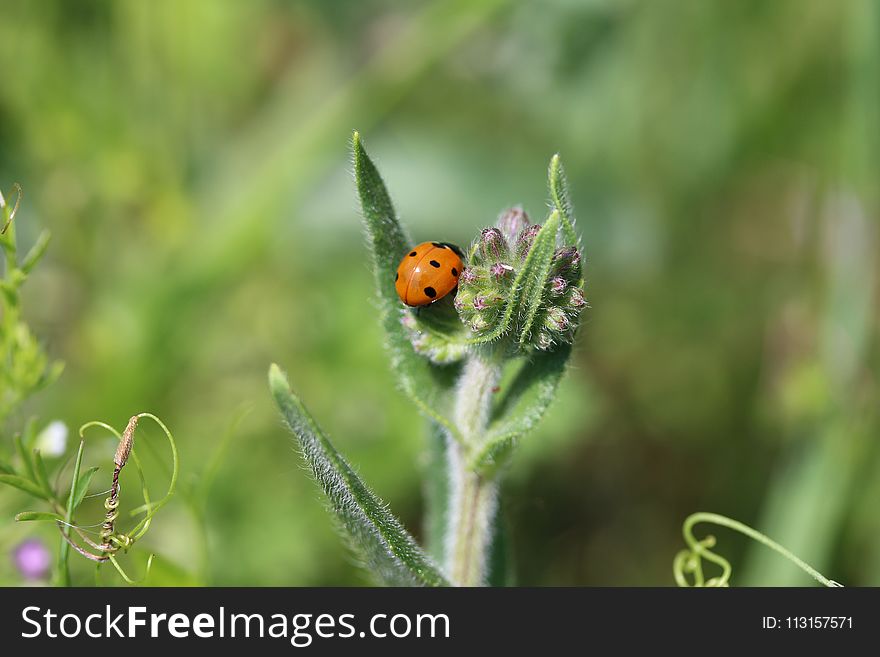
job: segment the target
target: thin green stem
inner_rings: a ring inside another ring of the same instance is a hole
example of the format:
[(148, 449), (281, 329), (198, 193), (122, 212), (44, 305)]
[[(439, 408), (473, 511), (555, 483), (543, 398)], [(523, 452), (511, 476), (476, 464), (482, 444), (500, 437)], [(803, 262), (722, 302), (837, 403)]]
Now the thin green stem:
[[(75, 461), (65, 515), (65, 528), (62, 529), (62, 533), (69, 532), (67, 528), (73, 525), (73, 517), (76, 492), (76, 486), (79, 479), (84, 449), (84, 440), (81, 440)], [(61, 539), (56, 578), (59, 586), (71, 586), (69, 568), (69, 550), (70, 546), (64, 535)]]

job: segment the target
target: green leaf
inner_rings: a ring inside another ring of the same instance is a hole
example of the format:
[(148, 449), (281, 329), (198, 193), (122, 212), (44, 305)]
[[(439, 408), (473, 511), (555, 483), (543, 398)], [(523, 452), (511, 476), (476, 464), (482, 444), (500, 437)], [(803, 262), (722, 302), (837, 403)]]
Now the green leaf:
[(75, 488), (73, 502), (74, 500), (73, 508), (76, 509), (81, 504), (87, 493), (92, 480), (99, 468), (96, 466), (91, 468), (81, 475), (78, 480)]
[(0, 474), (14, 474), (14, 470), (10, 464), (2, 461), (0, 461)]
[(459, 368), (455, 365), (436, 365), (415, 352), (402, 321), (404, 313), (394, 287), (394, 278), (400, 260), (412, 243), (397, 219), (389, 194), (376, 168), (364, 149), (358, 133), (353, 134), (353, 159), (356, 182), (361, 204), (372, 260), (376, 293), (378, 297), (381, 323), (384, 329), (393, 369), (405, 393), (425, 416), (457, 435), (457, 429), (445, 415), (449, 402), (447, 393), (454, 385)]
[(32, 481), (36, 481), (36, 477), (34, 467), (31, 456), (25, 446), (23, 437), (20, 435), (16, 435), (13, 440), (17, 452), (22, 462), (24, 470), (22, 474), (26, 475), (26, 478)]
[(26, 511), (17, 514), (14, 519), (19, 522), (34, 521), (51, 521), (55, 522), (59, 521), (63, 521), (63, 519), (59, 514), (48, 512)]
[(51, 238), (51, 234), (47, 229), (41, 232), (33, 246), (23, 259), (20, 268), (25, 274), (29, 274), (45, 253)]
[(10, 474), (2, 474), (0, 477), (0, 482), (17, 488), (35, 497), (49, 501), (49, 499), (46, 493), (42, 488), (32, 481), (21, 476)]
[(540, 421), (553, 400), (572, 351), (571, 345), (563, 344), (549, 352), (536, 352), (524, 361), (513, 380), (496, 405), (493, 415), (494, 420), (490, 426), (485, 441), (472, 460), (474, 469), (483, 472), (491, 470), (503, 461), (505, 456), (520, 438), (532, 430)]
[(553, 211), (536, 237), (516, 281), (510, 304), (515, 304), (520, 318), (520, 334), (518, 338), (521, 347), (527, 346), (531, 341), (532, 328), (544, 301), (545, 289), (556, 247), (556, 239), (560, 221), (559, 211)]
[(560, 214), (562, 218), (562, 236), (564, 245), (580, 247), (579, 238), (575, 229), (575, 218), (566, 178), (559, 155), (555, 154), (551, 159), (548, 171), (548, 186), (554, 207)]
[(288, 426), (297, 438), (303, 456), (328, 498), (333, 509), (372, 570), (387, 585), (415, 585), (444, 586), (449, 584), (389, 509), (363, 482), (320, 430), (299, 399), (291, 392), (286, 375), (274, 363), (269, 370), (270, 388)]

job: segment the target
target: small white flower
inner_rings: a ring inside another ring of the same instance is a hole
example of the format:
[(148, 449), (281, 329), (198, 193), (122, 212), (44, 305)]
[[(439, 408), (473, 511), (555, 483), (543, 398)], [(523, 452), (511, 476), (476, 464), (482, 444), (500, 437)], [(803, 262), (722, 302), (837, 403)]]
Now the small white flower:
[(56, 457), (65, 453), (68, 435), (68, 426), (62, 421), (56, 420), (48, 424), (38, 436), (36, 440), (36, 448), (39, 449), (42, 455)]

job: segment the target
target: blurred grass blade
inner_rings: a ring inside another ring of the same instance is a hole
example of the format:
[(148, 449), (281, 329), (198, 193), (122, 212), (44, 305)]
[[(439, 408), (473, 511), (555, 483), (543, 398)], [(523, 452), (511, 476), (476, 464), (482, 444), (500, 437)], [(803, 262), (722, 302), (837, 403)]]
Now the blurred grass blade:
[(19, 489), (35, 497), (48, 501), (49, 497), (41, 487), (32, 481), (20, 476), (12, 474), (2, 474), (0, 477), (0, 482)]
[(25, 274), (29, 274), (34, 267), (44, 255), (51, 239), (51, 233), (47, 230), (43, 230), (38, 237), (36, 242), (23, 259), (21, 263), (20, 268)]
[(54, 492), (49, 480), (48, 474), (40, 452), (38, 449), (34, 449), (33, 452), (34, 468), (36, 477), (36, 481), (45, 491), (49, 498), (54, 498)]
[(423, 488), (425, 500), (425, 513), (424, 528), (427, 551), (437, 563), (446, 563), (445, 542), (447, 532), (450, 482), (447, 467), (447, 439), (445, 429), (433, 422), (429, 422), (426, 448), (427, 458), (423, 468)]
[(525, 346), (531, 342), (531, 332), (539, 311), (543, 304), (546, 284), (556, 246), (556, 241), (560, 220), (560, 212), (553, 211), (536, 237), (515, 283), (516, 286), (509, 302), (515, 305), (516, 312), (521, 317), (520, 334), (518, 338), (520, 345)]
[(10, 464), (2, 461), (0, 461), (0, 474), (14, 474), (14, 470)]
[(36, 481), (36, 476), (32, 459), (24, 443), (25, 441), (21, 435), (16, 435), (13, 440), (15, 447), (20, 459), (21, 459), (24, 470), (23, 474), (26, 475), (26, 478), (32, 481)]
[(531, 431), (540, 421), (553, 400), (572, 351), (571, 345), (563, 344), (550, 352), (537, 352), (523, 364), (496, 407), (494, 414), (495, 418), (489, 429), (486, 440), (473, 459), (474, 468), (483, 472), (502, 462), (504, 456), (522, 436)]
[(447, 403), (444, 393), (453, 387), (455, 368), (436, 366), (415, 352), (402, 323), (401, 305), (394, 286), (394, 279), (400, 259), (412, 243), (397, 219), (389, 194), (376, 168), (364, 149), (358, 133), (354, 132), (352, 145), (355, 176), (372, 259), (376, 291), (380, 308), (380, 319), (386, 335), (387, 346), (391, 356), (392, 366), (404, 391), (423, 414), (455, 434), (457, 430), (441, 410)]
[(385, 584), (399, 586), (445, 586), (447, 582), (417, 544), (383, 502), (366, 486), (320, 430), (299, 399), (291, 391), (286, 377), (274, 363), (269, 370), (270, 388), (288, 426), (298, 439), (302, 454), (328, 498), (333, 509), (371, 569)]
[(579, 247), (579, 239), (575, 229), (575, 218), (566, 178), (559, 155), (555, 154), (551, 159), (548, 172), (548, 185), (554, 207), (562, 217), (562, 235), (564, 245)]
[(48, 512), (26, 511), (16, 514), (15, 520), (19, 522), (36, 521), (51, 521), (55, 522), (64, 520), (59, 514)]
[(87, 493), (92, 480), (99, 468), (96, 466), (91, 468), (79, 477), (74, 494), (74, 501), (73, 508), (76, 509), (81, 504)]

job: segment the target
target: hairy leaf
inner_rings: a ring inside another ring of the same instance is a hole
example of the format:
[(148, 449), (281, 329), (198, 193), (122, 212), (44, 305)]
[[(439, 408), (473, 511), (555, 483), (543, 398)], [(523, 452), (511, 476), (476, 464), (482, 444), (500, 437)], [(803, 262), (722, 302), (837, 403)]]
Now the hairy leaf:
[(546, 285), (556, 247), (556, 241), (560, 220), (559, 211), (553, 211), (536, 237), (518, 276), (511, 300), (520, 316), (520, 333), (518, 339), (521, 347), (530, 343), (532, 329), (539, 311), (543, 305)]
[(270, 388), (287, 424), (298, 440), (302, 454), (328, 498), (333, 509), (373, 572), (388, 585), (411, 585), (444, 586), (448, 583), (435, 566), (388, 508), (362, 481), (321, 431), (300, 400), (291, 391), (286, 377), (274, 363), (269, 370)]
[(364, 149), (358, 133), (353, 134), (353, 155), (354, 169), (372, 261), (381, 322), (385, 332), (393, 368), (404, 391), (423, 414), (453, 433), (458, 432), (443, 410), (448, 405), (447, 394), (454, 384), (459, 367), (434, 365), (427, 359), (416, 353), (402, 322), (404, 315), (394, 285), (394, 279), (400, 259), (412, 243), (397, 219), (389, 194), (376, 168)]
[(560, 213), (562, 220), (562, 236), (564, 245), (579, 247), (580, 241), (575, 229), (575, 218), (565, 175), (559, 155), (555, 154), (551, 159), (548, 172), (548, 184), (554, 208)]
[(495, 420), (490, 426), (485, 441), (473, 459), (474, 469), (485, 471), (502, 462), (504, 457), (520, 438), (532, 430), (540, 421), (556, 395), (556, 391), (572, 351), (571, 345), (564, 344), (549, 352), (537, 352), (526, 360), (496, 406), (494, 414)]
[(482, 344), (494, 342), (515, 327), (521, 327), (518, 339), (521, 343), (526, 342), (543, 296), (544, 285), (555, 248), (557, 232), (559, 228), (559, 212), (553, 211), (536, 237), (529, 252), (512, 285), (512, 291), (501, 317), (497, 320), (494, 329), (469, 341), (472, 344)]

